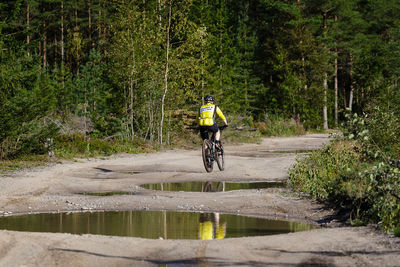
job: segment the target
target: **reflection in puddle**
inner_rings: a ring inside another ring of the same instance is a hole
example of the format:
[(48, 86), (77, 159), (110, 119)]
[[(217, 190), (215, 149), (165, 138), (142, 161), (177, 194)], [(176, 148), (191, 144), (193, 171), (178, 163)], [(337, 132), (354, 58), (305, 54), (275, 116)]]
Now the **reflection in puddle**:
[(183, 182), (181, 183), (172, 183), (150, 184), (145, 184), (140, 186), (146, 189), (166, 191), (174, 191), (197, 192), (217, 192), (237, 190), (246, 189), (256, 189), (277, 188), (281, 188), (286, 187), (287, 184), (284, 182), (264, 182), (242, 183), (218, 182)]
[(35, 214), (4, 217), (0, 217), (0, 229), (20, 231), (39, 232), (50, 232), (80, 234), (90, 234), (137, 237), (155, 239), (217, 239), (235, 237), (256, 236), (278, 234), (314, 229), (313, 225), (302, 222), (295, 222), (263, 219), (259, 218), (225, 214), (211, 213), (178, 212), (156, 211), (114, 211), (112, 212), (102, 212)]

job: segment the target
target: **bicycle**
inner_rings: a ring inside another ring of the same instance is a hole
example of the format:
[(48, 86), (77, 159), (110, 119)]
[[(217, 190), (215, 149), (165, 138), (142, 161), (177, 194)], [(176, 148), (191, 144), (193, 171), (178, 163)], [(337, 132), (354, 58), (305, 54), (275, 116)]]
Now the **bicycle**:
[[(220, 142), (220, 146), (218, 147), (216, 146), (215, 141), (215, 133), (213, 133), (211, 137), (212, 138), (205, 139), (203, 140), (202, 149), (202, 155), (204, 166), (207, 172), (212, 172), (213, 170), (214, 161), (216, 161), (220, 171), (223, 171), (225, 167), (224, 164), (224, 150), (221, 141)], [(220, 126), (219, 129), (221, 131), (227, 127), (225, 126)]]
[(225, 192), (225, 182), (213, 182), (209, 181), (205, 183), (203, 187), (202, 192)]

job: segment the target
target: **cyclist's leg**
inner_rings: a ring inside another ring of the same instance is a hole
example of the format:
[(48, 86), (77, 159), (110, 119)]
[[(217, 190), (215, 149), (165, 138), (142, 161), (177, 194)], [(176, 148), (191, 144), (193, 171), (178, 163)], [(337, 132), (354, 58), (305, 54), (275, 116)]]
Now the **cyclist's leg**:
[(202, 140), (204, 140), (209, 138), (208, 127), (206, 126), (200, 126), (200, 133)]
[(220, 130), (218, 130), (215, 134), (215, 140), (218, 141), (220, 140)]
[(214, 132), (213, 133), (213, 140), (218, 141), (219, 141), (220, 137), (220, 132), (218, 128), (217, 124), (213, 124), (215, 125), (210, 126), (210, 131)]

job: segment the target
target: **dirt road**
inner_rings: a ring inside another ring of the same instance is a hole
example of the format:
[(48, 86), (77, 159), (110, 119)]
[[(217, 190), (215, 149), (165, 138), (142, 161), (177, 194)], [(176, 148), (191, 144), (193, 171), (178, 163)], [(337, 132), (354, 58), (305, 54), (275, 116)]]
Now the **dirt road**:
[[(0, 177), (0, 216), (38, 212), (122, 210), (160, 210), (217, 212), (310, 222), (323, 227), (315, 230), (269, 236), (237, 238), (205, 241), (197, 240), (156, 240), (126, 237), (115, 237), (96, 235), (81, 235), (0, 231), (0, 266), (156, 266), (160, 264), (171, 266), (321, 266), (400, 266), (400, 239), (376, 231), (371, 227), (352, 228), (343, 226), (336, 222), (334, 212), (285, 188), (274, 188), (258, 190), (241, 190), (213, 193), (189, 192), (169, 192), (142, 189), (140, 185), (148, 183), (200, 181), (285, 181), (288, 176), (288, 170), (295, 161), (296, 156), (303, 156), (302, 151), (320, 147), (329, 141), (327, 135), (308, 135), (294, 138), (267, 138), (259, 145), (226, 146), (226, 171), (206, 173), (201, 163), (201, 151), (175, 150), (151, 154), (129, 155), (120, 155), (105, 159), (83, 160), (18, 172), (9, 177)], [(82, 192), (105, 192), (110, 191), (130, 191), (136, 194), (102, 197), (81, 195)]]

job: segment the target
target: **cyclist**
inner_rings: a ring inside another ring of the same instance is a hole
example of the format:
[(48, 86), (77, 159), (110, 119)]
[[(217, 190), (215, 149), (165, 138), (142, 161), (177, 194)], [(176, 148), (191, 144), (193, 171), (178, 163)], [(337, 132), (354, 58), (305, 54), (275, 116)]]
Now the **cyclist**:
[(202, 213), (204, 214), (200, 214), (200, 218), (199, 223), (200, 221), (199, 230), (199, 239), (204, 240), (221, 239), (225, 238), (226, 234), (226, 223), (225, 221), (221, 222), (219, 217), (219, 213)]
[(220, 132), (215, 121), (216, 114), (223, 120), (225, 126), (228, 126), (227, 121), (224, 115), (220, 109), (214, 104), (215, 100), (213, 96), (208, 95), (204, 97), (205, 104), (201, 106), (198, 112), (198, 122), (200, 126), (200, 133), (203, 140), (208, 139), (209, 135), (209, 131), (213, 132), (215, 138), (215, 142), (218, 148), (220, 144), (219, 138), (220, 140)]

